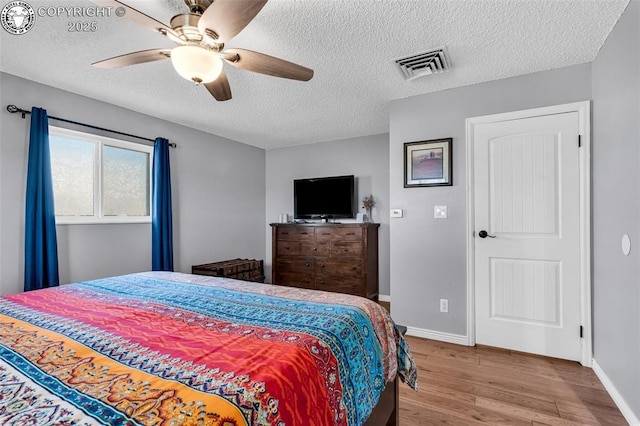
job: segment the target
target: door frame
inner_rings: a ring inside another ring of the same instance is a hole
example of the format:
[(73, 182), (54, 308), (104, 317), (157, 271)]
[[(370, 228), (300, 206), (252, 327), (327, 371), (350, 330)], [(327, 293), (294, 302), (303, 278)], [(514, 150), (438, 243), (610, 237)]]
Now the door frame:
[(581, 365), (591, 367), (592, 363), (592, 302), (591, 279), (591, 205), (590, 197), (591, 191), (591, 172), (590, 168), (591, 134), (590, 100), (572, 103), (469, 118), (465, 119), (466, 131), (466, 173), (467, 177), (466, 198), (466, 227), (467, 237), (466, 241), (467, 259), (467, 344), (473, 347), (476, 343), (475, 293), (475, 251), (474, 247), (475, 235), (474, 170), (474, 133), (476, 125), (549, 115), (573, 112), (579, 113), (579, 127), (578, 131), (581, 138), (581, 147), (579, 152), (580, 188), (579, 212), (580, 218), (580, 294), (581, 322), (583, 329), (583, 337), (581, 341)]

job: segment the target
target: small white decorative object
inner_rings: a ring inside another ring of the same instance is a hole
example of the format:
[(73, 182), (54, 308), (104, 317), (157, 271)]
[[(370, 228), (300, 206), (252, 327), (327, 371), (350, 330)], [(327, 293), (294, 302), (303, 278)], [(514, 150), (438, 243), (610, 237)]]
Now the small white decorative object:
[(622, 251), (625, 256), (629, 256), (631, 248), (631, 242), (629, 237), (626, 233), (622, 236), (621, 245)]

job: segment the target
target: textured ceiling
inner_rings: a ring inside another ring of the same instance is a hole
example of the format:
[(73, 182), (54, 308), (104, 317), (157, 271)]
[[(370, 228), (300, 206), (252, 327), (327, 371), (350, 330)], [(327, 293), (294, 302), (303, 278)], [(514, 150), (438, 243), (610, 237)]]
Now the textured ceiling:
[[(1, 71), (12, 74), (255, 146), (272, 148), (388, 132), (388, 108), (390, 100), (592, 61), (626, 6), (629, 0), (465, 0), (270, 0), (257, 17), (225, 47), (246, 48), (282, 58), (314, 69), (315, 75), (309, 83), (280, 79), (225, 66), (234, 98), (226, 102), (216, 102), (203, 87), (198, 87), (178, 76), (168, 60), (109, 70), (90, 67), (92, 62), (132, 51), (173, 46), (170, 41), (126, 19), (113, 16), (97, 19), (97, 31), (84, 33), (68, 32), (69, 22), (91, 18), (37, 17), (33, 30), (19, 37), (0, 30)], [(449, 72), (406, 81), (392, 61), (403, 56), (446, 45), (452, 68)], [(181, 0), (123, 0), (128, 4), (167, 24), (172, 15), (186, 11)], [(35, 9), (42, 6), (94, 6), (85, 0), (27, 0)], [(73, 118), (72, 112), (65, 112), (64, 117)]]

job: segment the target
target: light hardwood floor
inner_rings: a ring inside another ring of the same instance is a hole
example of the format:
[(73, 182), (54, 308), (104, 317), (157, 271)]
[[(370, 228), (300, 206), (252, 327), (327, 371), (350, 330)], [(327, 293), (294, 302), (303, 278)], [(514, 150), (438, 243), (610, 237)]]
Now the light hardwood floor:
[(400, 403), (400, 426), (424, 426), (440, 424), (455, 425), (526, 425), (531, 426), (554, 425), (628, 425), (591, 369), (577, 363), (488, 347), (468, 347), (406, 336), (417, 365), (419, 392), (414, 392), (407, 385), (401, 384)]

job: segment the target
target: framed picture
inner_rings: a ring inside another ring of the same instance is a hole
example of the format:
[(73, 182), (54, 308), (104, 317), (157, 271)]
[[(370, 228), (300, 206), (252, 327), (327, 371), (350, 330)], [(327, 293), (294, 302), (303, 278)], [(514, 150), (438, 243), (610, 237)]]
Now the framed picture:
[(404, 143), (404, 187), (448, 186), (452, 186), (452, 138), (441, 139), (415, 142)]

